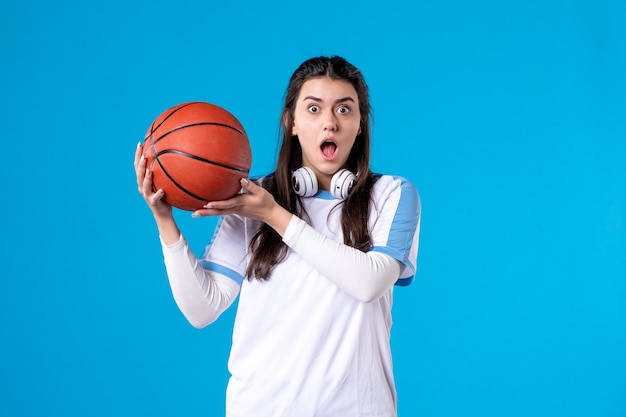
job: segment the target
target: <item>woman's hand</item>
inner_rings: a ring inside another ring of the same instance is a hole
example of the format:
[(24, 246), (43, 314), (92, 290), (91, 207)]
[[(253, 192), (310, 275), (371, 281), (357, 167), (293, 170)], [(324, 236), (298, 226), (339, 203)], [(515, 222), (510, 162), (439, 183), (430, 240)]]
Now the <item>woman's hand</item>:
[(160, 189), (155, 192), (153, 189), (152, 174), (150, 170), (146, 169), (146, 160), (142, 152), (142, 148), (139, 143), (135, 152), (134, 165), (137, 178), (138, 190), (152, 211), (155, 217), (172, 215), (172, 207), (163, 199), (164, 195), (164, 191)]
[(287, 227), (292, 216), (292, 214), (278, 204), (270, 193), (262, 187), (244, 178), (241, 181), (243, 192), (229, 199), (220, 201), (213, 201), (205, 205), (203, 209), (195, 211), (191, 216), (195, 217), (234, 214), (238, 214), (242, 216), (265, 222), (273, 228), (282, 236)]
[(152, 212), (158, 227), (160, 237), (165, 244), (173, 244), (180, 240), (181, 233), (175, 221), (172, 210), (172, 206), (163, 199), (164, 195), (164, 191), (160, 189), (155, 192), (153, 189), (152, 175), (150, 170), (146, 169), (146, 160), (142, 153), (141, 145), (139, 143), (135, 153), (134, 164), (137, 180), (138, 190), (148, 205)]

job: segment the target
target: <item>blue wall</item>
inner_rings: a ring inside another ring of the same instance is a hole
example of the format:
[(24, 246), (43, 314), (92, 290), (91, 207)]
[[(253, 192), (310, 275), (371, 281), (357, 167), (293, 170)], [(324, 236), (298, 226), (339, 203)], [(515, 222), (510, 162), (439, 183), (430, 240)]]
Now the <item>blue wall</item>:
[[(131, 156), (153, 118), (173, 104), (194, 100), (211, 101), (233, 111), (246, 127), (252, 142), (254, 175), (267, 173), (274, 164), (281, 99), (289, 75), (302, 60), (317, 54), (342, 54), (363, 71), (370, 85), (375, 118), (373, 167), (376, 171), (406, 176), (420, 188), (423, 210), (419, 271), (413, 286), (396, 289), (392, 337), (401, 417), (518, 416), (618, 417), (626, 415), (626, 4), (622, 1), (559, 1), (317, 2), (180, 2), (15, 2), (0, 7), (2, 174), (2, 269), (0, 283), (0, 376), (0, 416), (49, 416), (222, 415), (233, 310), (202, 332), (190, 327), (175, 307), (166, 280), (155, 226), (136, 188)], [(175, 213), (194, 250), (200, 251), (211, 235), (214, 219), (191, 219), (188, 212)]]

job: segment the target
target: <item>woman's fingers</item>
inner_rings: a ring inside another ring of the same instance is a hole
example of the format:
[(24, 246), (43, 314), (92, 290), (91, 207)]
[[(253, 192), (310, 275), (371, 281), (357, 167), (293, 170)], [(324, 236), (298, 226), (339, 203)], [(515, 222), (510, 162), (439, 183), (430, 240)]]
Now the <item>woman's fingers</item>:
[(138, 145), (135, 154), (134, 166), (135, 168), (138, 186), (141, 188), (142, 183), (144, 182), (146, 174), (146, 161), (145, 157), (142, 152), (139, 143)]
[(171, 215), (172, 209), (171, 205), (164, 199), (165, 194), (162, 189), (154, 190), (152, 171), (147, 166), (147, 160), (143, 154), (141, 144), (139, 143), (136, 149), (134, 159), (134, 165), (136, 173), (138, 190), (154, 214), (156, 216)]
[(141, 150), (140, 144), (138, 144), (135, 154), (135, 159), (134, 163), (136, 172), (138, 188), (141, 195), (147, 200), (149, 204), (154, 205), (154, 203), (159, 201), (163, 196), (163, 191), (158, 189), (157, 193), (153, 192), (152, 171), (146, 168), (146, 159)]
[(257, 193), (264, 189), (263, 188), (255, 183), (255, 182), (249, 180), (243, 177), (240, 181), (241, 186), (244, 191), (251, 193)]
[(202, 209), (196, 211), (191, 215), (195, 217), (234, 214), (238, 214), (247, 217), (263, 221), (269, 214), (276, 203), (272, 195), (262, 187), (247, 179), (242, 179), (241, 184), (243, 192), (229, 199), (220, 201), (213, 201), (204, 205)]
[(135, 169), (137, 166), (140, 158), (141, 152), (141, 143), (138, 143), (136, 149), (134, 157), (134, 163)]
[(140, 163), (140, 168), (138, 174), (138, 178), (140, 190), (141, 194), (145, 196), (152, 194), (152, 174), (150, 170), (145, 168), (145, 160), (142, 156), (142, 160)]
[(164, 192), (161, 188), (154, 193), (148, 196), (147, 198), (148, 202), (151, 206), (155, 206), (159, 204), (164, 196)]

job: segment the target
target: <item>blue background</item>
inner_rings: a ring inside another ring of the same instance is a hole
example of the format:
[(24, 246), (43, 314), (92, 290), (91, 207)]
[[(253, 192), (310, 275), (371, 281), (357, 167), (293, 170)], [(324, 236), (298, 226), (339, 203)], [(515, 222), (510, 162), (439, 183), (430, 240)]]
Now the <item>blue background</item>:
[[(274, 166), (281, 99), (290, 74), (304, 58), (321, 54), (341, 54), (360, 68), (369, 82), (375, 118), (372, 166), (376, 171), (406, 176), (418, 186), (424, 204), (418, 274), (412, 287), (396, 289), (392, 338), (401, 416), (445, 417), (450, 416), (626, 416), (626, 4), (623, 0), (565, 1), (469, 1), (221, 2), (182, 1), (6, 2), (0, 7), (1, 99), (0, 103), (2, 236), (0, 295), (0, 416), (53, 416), (222, 415), (233, 310), (201, 332), (188, 325), (173, 302), (166, 279), (155, 225), (136, 188), (131, 157), (152, 120), (163, 110), (184, 101), (201, 100), (219, 104), (234, 113), (246, 127), (253, 147), (253, 175), (266, 174)], [(211, 235), (214, 219), (191, 219), (188, 212), (176, 212), (177, 217), (194, 250), (201, 251)]]

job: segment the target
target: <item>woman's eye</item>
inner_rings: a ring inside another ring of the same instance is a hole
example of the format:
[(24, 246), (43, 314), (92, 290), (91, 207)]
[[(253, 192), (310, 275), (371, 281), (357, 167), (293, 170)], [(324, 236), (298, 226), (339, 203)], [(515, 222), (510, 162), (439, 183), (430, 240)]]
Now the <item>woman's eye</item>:
[(341, 114), (346, 114), (350, 112), (350, 108), (347, 106), (340, 106), (339, 108), (338, 106), (337, 112)]
[(315, 105), (311, 105), (310, 107), (309, 105), (309, 111), (313, 113), (315, 113), (319, 111), (319, 106)]

